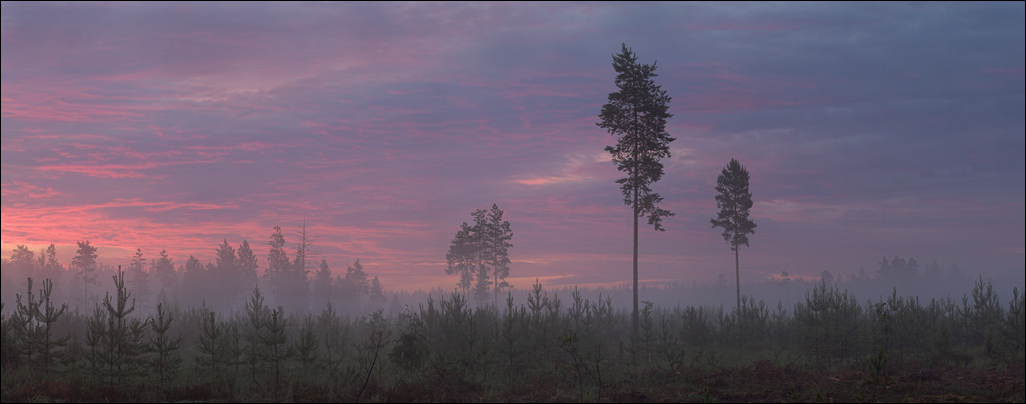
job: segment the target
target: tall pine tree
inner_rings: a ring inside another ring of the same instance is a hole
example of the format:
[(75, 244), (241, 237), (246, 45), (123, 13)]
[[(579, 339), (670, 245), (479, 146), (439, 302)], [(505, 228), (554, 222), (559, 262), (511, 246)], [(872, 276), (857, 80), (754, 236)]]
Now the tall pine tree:
[(634, 233), (633, 272), (634, 303), (632, 319), (634, 333), (638, 334), (638, 217), (648, 217), (648, 223), (658, 231), (662, 231), (661, 219), (675, 214), (657, 206), (663, 197), (651, 190), (650, 185), (663, 176), (663, 165), (659, 159), (671, 157), (669, 145), (674, 139), (665, 130), (666, 120), (672, 116), (668, 111), (668, 104), (671, 99), (654, 81), (656, 65), (638, 64), (636, 55), (623, 43), (621, 54), (613, 56), (613, 67), (617, 74), (614, 83), (619, 90), (608, 95), (608, 103), (603, 105), (599, 116), (601, 120), (597, 125), (617, 137), (617, 145), (604, 148), (612, 155), (612, 160), (619, 170), (625, 172), (627, 176), (616, 181), (621, 187), (625, 204), (633, 207)]

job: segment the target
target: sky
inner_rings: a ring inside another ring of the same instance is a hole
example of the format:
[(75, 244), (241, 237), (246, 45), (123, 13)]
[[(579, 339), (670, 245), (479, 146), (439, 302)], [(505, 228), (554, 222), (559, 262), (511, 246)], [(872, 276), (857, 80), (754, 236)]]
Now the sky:
[(614, 285), (631, 281), (632, 217), (614, 180), (623, 177), (603, 149), (617, 139), (596, 125), (599, 111), (614, 88), (612, 58), (626, 43), (643, 63), (656, 64), (657, 82), (671, 97), (667, 130), (674, 138), (663, 178), (652, 186), (675, 216), (663, 220), (664, 232), (640, 229), (640, 281), (710, 282), (734, 272), (734, 254), (710, 221), (716, 214), (716, 176), (733, 157), (749, 170), (756, 232), (740, 251), (741, 281), (765, 279), (787, 270), (793, 277), (875, 270), (881, 257), (910, 257), (999, 278), (1024, 271), (1026, 178), (1024, 93), (1025, 3), (534, 3), (2, 3), (2, 188), (0, 248), (5, 259), (18, 244), (38, 250), (54, 242), (65, 265), (82, 239), (99, 247), (99, 262), (127, 263), (137, 247), (150, 259), (164, 249), (180, 265), (191, 255), (212, 262), (218, 244), (250, 242), (265, 268), (268, 241), (274, 226), (281, 226), (292, 249), (304, 220), (313, 239), (314, 258), (340, 271), (357, 259), (390, 290), (454, 289), (458, 279), (445, 273), (448, 244), (473, 211), (497, 204), (513, 229), (510, 283), (525, 290), (538, 278), (548, 285)]

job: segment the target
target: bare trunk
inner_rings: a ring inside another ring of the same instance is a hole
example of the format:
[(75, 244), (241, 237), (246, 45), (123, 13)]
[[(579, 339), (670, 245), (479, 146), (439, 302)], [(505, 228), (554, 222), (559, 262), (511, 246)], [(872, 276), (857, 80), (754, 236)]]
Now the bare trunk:
[(739, 268), (739, 257), (738, 259), (739, 251), (739, 246), (735, 246), (734, 250), (735, 250), (736, 277), (737, 297), (737, 306), (740, 311), (741, 306), (740, 291)]
[[(638, 276), (638, 250), (639, 240), (638, 221), (639, 213), (638, 198), (639, 188), (638, 184), (639, 176), (638, 170), (639, 148), (640, 147), (637, 133), (634, 140), (633, 160), (633, 174), (634, 178), (633, 185), (633, 210), (634, 232), (633, 255), (633, 306), (632, 321), (633, 335), (637, 337), (639, 328)], [(637, 114), (634, 114), (635, 130), (637, 125)]]
[[(742, 312), (741, 311), (740, 285), (739, 274), (739, 247), (737, 244), (734, 249), (735, 253), (736, 275), (737, 301), (737, 305), (738, 321), (742, 321), (740, 317)], [(743, 333), (739, 333), (739, 350), (743, 350)]]
[(633, 305), (632, 324), (634, 336), (637, 336), (639, 327), (639, 310), (638, 285), (639, 281), (638, 270), (638, 250), (639, 242), (638, 219), (639, 213), (638, 215), (637, 199), (638, 201), (637, 191), (635, 191), (634, 200), (634, 232), (633, 255)]

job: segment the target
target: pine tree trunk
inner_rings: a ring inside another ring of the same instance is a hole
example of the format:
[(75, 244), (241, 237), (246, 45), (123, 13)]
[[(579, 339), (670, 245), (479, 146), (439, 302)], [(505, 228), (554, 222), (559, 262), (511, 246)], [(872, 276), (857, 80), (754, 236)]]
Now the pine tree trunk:
[(739, 251), (739, 246), (735, 245), (735, 253), (736, 275), (737, 301), (737, 306), (740, 311), (741, 305), (740, 292), (739, 269), (739, 257), (738, 259)]
[[(638, 196), (638, 188), (637, 179), (636, 177), (634, 182), (633, 203), (633, 228), (634, 232), (633, 243), (633, 306), (632, 321), (633, 335), (637, 336), (639, 332), (639, 313), (638, 282), (639, 278), (638, 273), (639, 238), (638, 219), (639, 215)], [(635, 147), (634, 170), (635, 176), (637, 176), (637, 146), (637, 141), (635, 141)]]
[[(740, 326), (741, 318), (741, 306), (740, 291), (739, 268), (739, 246), (735, 244), (734, 252), (735, 250), (736, 277), (737, 299), (737, 304), (738, 320)], [(739, 339), (739, 350), (743, 350), (743, 339), (744, 337), (739, 327), (738, 331)]]

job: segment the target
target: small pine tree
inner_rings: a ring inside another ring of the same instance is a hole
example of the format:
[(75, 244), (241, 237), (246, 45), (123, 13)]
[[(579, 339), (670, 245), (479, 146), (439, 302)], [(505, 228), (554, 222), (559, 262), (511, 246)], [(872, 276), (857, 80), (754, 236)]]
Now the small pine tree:
[(6, 317), (4, 310), (7, 307), (2, 303), (0, 303), (0, 359), (0, 370), (6, 372), (10, 355), (11, 349), (9, 345), (10, 337), (10, 325)]
[(233, 384), (237, 381), (240, 374), (240, 366), (245, 363), (245, 356), (246, 348), (242, 343), (242, 333), (240, 333), (239, 326), (234, 322), (227, 324), (225, 331), (225, 365), (234, 369), (230, 379)]
[(291, 349), (295, 354), (295, 359), (301, 364), (303, 373), (303, 379), (308, 379), (315, 367), (316, 361), (319, 355), (319, 349), (320, 343), (315, 334), (314, 322), (312, 316), (307, 315), (299, 332), (298, 338), (294, 342)]
[(43, 287), (40, 292), (42, 310), (36, 312), (36, 317), (43, 329), (42, 335), (43, 339), (40, 345), (41, 362), (44, 370), (44, 377), (49, 375), (50, 368), (61, 356), (63, 350), (66, 346), (71, 336), (53, 337), (53, 328), (58, 319), (67, 311), (68, 306), (63, 303), (59, 309), (55, 308), (51, 300), (51, 295), (53, 287), (53, 282), (49, 279), (45, 279), (43, 283)]
[(161, 390), (166, 393), (168, 381), (172, 379), (182, 361), (177, 352), (181, 347), (183, 337), (179, 336), (175, 338), (169, 336), (170, 328), (174, 320), (174, 315), (166, 311), (163, 303), (157, 305), (156, 317), (151, 316), (148, 321), (152, 335), (147, 344), (149, 352), (154, 353), (153, 368), (157, 374)]
[(210, 375), (210, 388), (213, 390), (220, 375), (220, 370), (226, 353), (225, 334), (225, 328), (223, 324), (219, 324), (216, 320), (216, 316), (214, 312), (208, 312), (202, 323), (199, 345), (197, 349), (202, 355), (197, 358), (197, 364), (202, 367), (209, 369)]
[(101, 344), (104, 338), (105, 330), (107, 322), (107, 313), (100, 305), (95, 305), (93, 314), (86, 320), (86, 344), (88, 348), (88, 354), (87, 358), (89, 366), (89, 373), (91, 376), (93, 385), (97, 384), (101, 375), (101, 369), (103, 361), (103, 353)]
[(27, 287), (26, 298), (24, 303), (20, 294), (16, 294), (16, 309), (11, 319), (15, 342), (15, 351), (14, 360), (16, 364), (35, 362), (40, 348), (41, 342), (44, 338), (44, 328), (39, 324), (40, 302), (32, 292), (33, 280), (30, 276), (27, 280)]
[(325, 354), (323, 358), (323, 364), (332, 378), (332, 389), (337, 397), (341, 378), (342, 368), (342, 364), (345, 360), (348, 352), (349, 326), (341, 320), (338, 313), (329, 302), (318, 318), (319, 328), (324, 331), (324, 337), (323, 341), (325, 350)]
[(258, 385), (257, 376), (259, 367), (265, 356), (261, 338), (263, 329), (269, 313), (267, 308), (264, 304), (264, 297), (261, 295), (259, 287), (256, 287), (252, 297), (245, 307), (246, 320), (243, 331), (246, 342), (245, 362), (249, 365), (251, 373), (251, 380), (254, 385)]
[(275, 387), (280, 387), (282, 369), (281, 368), (282, 362), (286, 360), (292, 356), (292, 349), (286, 345), (288, 340), (286, 332), (288, 327), (288, 323), (284, 316), (284, 308), (279, 305), (279, 308), (272, 311), (264, 323), (265, 333), (260, 336), (260, 340), (265, 346), (269, 352), (267, 358), (269, 362), (273, 363), (275, 371)]
[(128, 374), (127, 368), (136, 358), (136, 352), (141, 351), (133, 345), (132, 335), (134, 331), (130, 326), (128, 315), (135, 310), (135, 302), (128, 304), (131, 294), (125, 286), (124, 273), (119, 265), (117, 274), (113, 277), (116, 290), (116, 298), (112, 298), (110, 292), (106, 294), (102, 304), (106, 312), (106, 323), (101, 336), (101, 346), (107, 373), (110, 391), (114, 391), (115, 382), (120, 384)]

